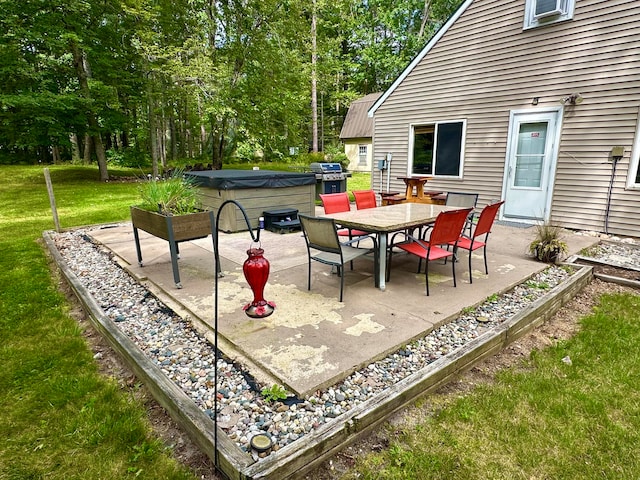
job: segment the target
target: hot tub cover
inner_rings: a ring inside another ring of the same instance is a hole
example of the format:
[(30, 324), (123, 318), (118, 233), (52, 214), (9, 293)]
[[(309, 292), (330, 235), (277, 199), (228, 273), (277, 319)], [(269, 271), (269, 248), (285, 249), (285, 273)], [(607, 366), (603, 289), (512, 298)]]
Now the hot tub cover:
[(194, 179), (196, 185), (222, 190), (228, 190), (254, 188), (278, 188), (291, 187), (305, 185), (315, 185), (316, 178), (314, 173), (308, 173), (288, 172), (265, 170), (238, 170), (230, 169), (228, 170), (215, 170), (188, 172), (185, 175)]

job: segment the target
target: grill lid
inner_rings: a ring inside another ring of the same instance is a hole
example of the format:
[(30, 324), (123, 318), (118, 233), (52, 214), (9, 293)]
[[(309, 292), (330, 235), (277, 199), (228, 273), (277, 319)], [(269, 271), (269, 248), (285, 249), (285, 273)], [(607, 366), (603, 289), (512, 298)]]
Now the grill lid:
[(315, 162), (310, 164), (309, 169), (314, 173), (326, 174), (331, 173), (342, 173), (341, 163), (333, 163)]

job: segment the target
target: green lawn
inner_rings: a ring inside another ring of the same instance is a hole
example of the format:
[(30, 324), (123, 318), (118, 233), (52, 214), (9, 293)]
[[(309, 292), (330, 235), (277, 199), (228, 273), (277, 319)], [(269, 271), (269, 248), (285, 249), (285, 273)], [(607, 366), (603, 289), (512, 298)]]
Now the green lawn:
[(604, 295), (595, 312), (582, 320), (580, 332), (574, 338), (533, 354), (524, 365), (500, 373), (495, 384), (482, 386), (411, 428), (401, 432), (389, 449), (367, 457), (345, 478), (366, 480), (373, 479), (423, 480), (432, 479), (567, 479), (640, 479), (640, 343), (640, 296), (631, 294)]
[[(42, 168), (30, 167), (0, 166), (0, 316), (0, 423), (0, 479), (104, 479), (127, 478), (158, 479), (195, 479), (192, 473), (174, 461), (164, 445), (152, 436), (144, 406), (130, 393), (120, 389), (116, 381), (101, 376), (76, 321), (69, 314), (69, 306), (53, 279), (41, 241), (42, 231), (54, 229)], [(97, 180), (97, 170), (80, 167), (51, 167), (51, 175), (62, 227), (127, 219), (129, 206), (136, 197), (136, 186), (129, 183), (100, 184)]]

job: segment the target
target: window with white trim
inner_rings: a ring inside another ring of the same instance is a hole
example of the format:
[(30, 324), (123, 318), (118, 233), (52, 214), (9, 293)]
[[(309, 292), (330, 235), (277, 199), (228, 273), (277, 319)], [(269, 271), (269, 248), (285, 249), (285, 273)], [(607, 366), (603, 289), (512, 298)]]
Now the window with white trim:
[(411, 175), (419, 175), (457, 177), (462, 177), (462, 163), (464, 148), (465, 121), (452, 121), (412, 126)]
[(524, 29), (540, 27), (547, 25), (572, 19), (575, 5), (575, 0), (525, 0), (525, 8)]
[(640, 113), (638, 117), (634, 142), (631, 153), (627, 184), (627, 188), (634, 189), (640, 189)]
[(357, 163), (361, 166), (366, 166), (367, 164), (367, 160), (368, 156), (367, 151), (368, 150), (367, 145), (359, 145), (358, 150), (359, 162)]

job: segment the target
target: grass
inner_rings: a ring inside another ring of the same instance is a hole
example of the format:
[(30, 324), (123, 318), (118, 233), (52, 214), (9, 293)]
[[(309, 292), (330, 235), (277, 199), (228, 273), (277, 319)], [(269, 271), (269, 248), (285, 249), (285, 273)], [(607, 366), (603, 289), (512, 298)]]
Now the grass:
[[(114, 478), (171, 479), (195, 478), (193, 474), (173, 460), (167, 448), (152, 435), (144, 405), (136, 393), (121, 390), (115, 380), (101, 376), (76, 320), (70, 316), (70, 306), (59, 291), (40, 240), (43, 231), (55, 229), (42, 166), (0, 166), (0, 351), (0, 439), (0, 479), (110, 479)], [(129, 220), (129, 206), (139, 202), (138, 184), (130, 182), (99, 183), (97, 167), (71, 166), (49, 166), (61, 228)], [(350, 189), (369, 188), (369, 174), (354, 174), (348, 185)], [(139, 170), (110, 169), (111, 177), (145, 177)]]
[[(144, 406), (135, 394), (120, 389), (116, 381), (100, 375), (77, 322), (70, 315), (68, 302), (58, 290), (39, 240), (43, 231), (54, 228), (42, 167), (0, 166), (0, 250), (0, 378), (0, 472), (0, 479), (109, 479), (113, 478), (170, 479), (192, 479), (194, 475), (174, 460), (165, 446), (152, 435)], [(96, 168), (76, 167), (51, 167), (51, 176), (62, 227), (122, 220), (128, 218), (128, 209), (137, 195), (136, 185), (129, 183), (99, 183)]]
[(637, 449), (640, 442), (640, 393), (637, 387), (640, 382), (640, 352), (637, 347), (640, 342), (637, 313), (640, 306), (639, 295), (605, 295), (595, 312), (582, 320), (582, 328), (577, 336), (533, 355), (526, 365), (499, 373), (496, 384), (480, 387), (410, 430), (402, 432), (388, 450), (367, 457), (345, 478), (378, 479), (640, 479), (640, 457)]

